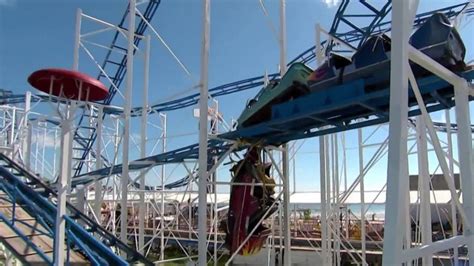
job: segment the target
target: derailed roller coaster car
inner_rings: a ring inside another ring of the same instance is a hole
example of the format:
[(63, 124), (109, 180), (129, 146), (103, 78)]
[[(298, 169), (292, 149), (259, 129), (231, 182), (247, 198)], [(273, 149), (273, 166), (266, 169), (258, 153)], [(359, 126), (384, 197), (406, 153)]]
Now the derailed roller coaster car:
[[(226, 236), (225, 243), (230, 252), (234, 253), (249, 235), (261, 219), (265, 219), (275, 212), (277, 208), (274, 197), (273, 198), (275, 182), (269, 175), (271, 164), (263, 164), (260, 159), (261, 148), (251, 147), (247, 152), (244, 159), (235, 164), (231, 170), (233, 176), (231, 189), (228, 216), (227, 221), (222, 224), (226, 232)], [(269, 235), (271, 230), (261, 223), (250, 236), (248, 240), (239, 251), (238, 254), (243, 255), (250, 255), (258, 253), (264, 244)]]
[[(270, 120), (272, 116), (272, 107), (277, 105), (308, 94), (319, 93), (324, 94), (330, 92), (336, 86), (357, 80), (364, 80), (364, 92), (369, 93), (388, 88), (390, 80), (391, 39), (385, 35), (370, 36), (350, 59), (338, 54), (330, 54), (329, 59), (310, 74), (307, 73), (309, 68), (300, 63), (295, 63), (283, 77), (280, 84), (264, 87), (244, 110), (238, 120), (238, 128), (244, 128)], [(410, 39), (410, 44), (452, 71), (462, 71), (468, 68), (464, 62), (464, 58), (466, 50), (462, 40), (459, 34), (447, 17), (440, 13), (436, 13), (426, 20), (412, 35)], [(418, 79), (430, 74), (417, 64), (411, 63), (415, 75)], [(447, 90), (440, 90), (441, 94), (452, 95), (452, 88)], [(307, 77), (303, 82), (300, 77)]]

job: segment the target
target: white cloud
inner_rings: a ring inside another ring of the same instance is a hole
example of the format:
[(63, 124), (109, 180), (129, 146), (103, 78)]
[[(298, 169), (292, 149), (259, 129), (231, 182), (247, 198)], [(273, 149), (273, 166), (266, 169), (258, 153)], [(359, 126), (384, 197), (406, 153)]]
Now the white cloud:
[(327, 5), (327, 7), (332, 8), (338, 6), (341, 1), (342, 0), (323, 0), (321, 1)]

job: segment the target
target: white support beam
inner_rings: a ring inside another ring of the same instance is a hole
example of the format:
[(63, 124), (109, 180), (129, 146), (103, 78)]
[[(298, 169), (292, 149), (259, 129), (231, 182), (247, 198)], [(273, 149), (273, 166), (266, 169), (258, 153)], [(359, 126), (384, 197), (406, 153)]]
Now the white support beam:
[[(101, 154), (102, 150), (102, 143), (103, 121), (103, 105), (98, 106), (96, 123), (97, 122), (95, 147), (96, 145), (96, 170), (102, 169), (103, 163)], [(102, 219), (101, 211), (102, 203), (102, 181), (100, 180), (95, 181), (94, 198), (94, 212), (97, 218), (98, 223), (101, 223)]]
[[(474, 185), (473, 176), (474, 172), (473, 157), (472, 137), (469, 102), (468, 93), (467, 89), (468, 85), (466, 81), (460, 82), (454, 86), (455, 92), (455, 100), (456, 120), (458, 127), (458, 146), (459, 168), (462, 187), (461, 188), (462, 192), (463, 206), (467, 220), (470, 222), (471, 226), (474, 221)], [(474, 262), (474, 239), (472, 236), (472, 226), (469, 228), (463, 226), (464, 235), (468, 238), (467, 244), (469, 252), (469, 260)]]
[[(148, 103), (148, 96), (149, 74), (149, 67), (150, 45), (150, 36), (145, 36), (144, 68), (143, 86), (142, 103), (143, 104), (141, 121), (140, 140), (140, 154), (141, 158), (145, 158), (147, 154), (146, 148), (147, 144)], [(146, 171), (142, 171), (139, 182), (140, 182), (140, 189), (139, 220), (139, 226), (138, 249), (140, 253), (144, 254), (144, 244), (145, 224), (146, 206), (145, 199)]]
[(57, 210), (55, 223), (54, 256), (54, 265), (64, 265), (66, 253), (65, 246), (65, 221), (64, 216), (66, 213), (66, 198), (68, 191), (67, 183), (71, 176), (72, 146), (72, 142), (73, 138), (72, 134), (73, 114), (74, 107), (67, 104), (65, 112), (66, 114), (64, 119), (61, 124), (61, 160), (60, 173), (57, 185)]
[[(283, 190), (283, 215), (284, 219), (283, 223), (284, 229), (284, 258), (283, 265), (287, 266), (291, 265), (291, 245), (290, 216), (291, 212), (290, 208), (289, 165), (288, 143), (281, 146), (283, 147), (282, 156), (282, 163), (283, 181), (284, 185)], [(280, 76), (284, 76), (287, 70), (286, 61), (286, 0), (279, 0), (280, 22), (280, 38), (279, 42), (280, 46)]]
[(408, 165), (407, 142), (408, 98), (408, 81), (407, 68), (409, 67), (408, 60), (408, 39), (411, 32), (413, 19), (419, 1), (415, 0), (409, 1), (394, 1), (392, 5), (392, 46), (390, 86), (390, 108), (388, 165), (387, 182), (386, 205), (385, 209), (390, 211), (385, 213), (385, 229), (384, 242), (383, 265), (400, 265), (402, 262), (402, 254), (403, 244), (406, 227), (404, 216), (404, 205), (406, 201), (405, 197), (408, 190)]
[[(428, 256), (438, 252), (442, 251), (463, 245), (467, 243), (467, 237), (463, 236), (457, 236), (435, 242), (434, 243), (415, 248), (411, 248), (403, 251), (400, 256), (401, 258), (403, 255), (403, 261), (409, 261), (417, 259), (424, 256)], [(470, 235), (469, 238), (473, 238)], [(391, 265), (393, 264), (388, 264)], [(396, 264), (399, 265), (401, 264)]]
[(23, 143), (23, 147), (22, 151), (23, 151), (24, 164), (26, 167), (26, 169), (30, 170), (31, 157), (32, 135), (32, 127), (30, 123), (29, 122), (29, 115), (31, 107), (31, 92), (27, 91), (25, 95), (25, 105), (23, 121), (23, 130), (24, 134)]
[(326, 157), (326, 136), (320, 136), (319, 139), (320, 168), (320, 186), (321, 194), (320, 192), (321, 202), (321, 243), (322, 253), (323, 265), (330, 265), (329, 260), (330, 255), (329, 252), (328, 222), (327, 212), (328, 212), (326, 203), (330, 200), (326, 196), (326, 190), (327, 186), (326, 181), (327, 177), (326, 172), (326, 164), (327, 166)]
[[(167, 118), (166, 114), (164, 114), (160, 113), (160, 117), (162, 133), (162, 148), (161, 152), (164, 153), (166, 152), (167, 136)], [(161, 181), (161, 209), (163, 210), (165, 209), (163, 193), (165, 193), (165, 184), (166, 168), (165, 164), (162, 164), (161, 167), (160, 179)], [(165, 239), (164, 237), (165, 225), (164, 223), (160, 223), (161, 227), (160, 236), (161, 237), (160, 242), (160, 260), (165, 260)], [(162, 210), (161, 214), (162, 213), (161, 221), (164, 221), (164, 213)]]
[(128, 41), (127, 52), (127, 62), (126, 85), (124, 109), (123, 117), (124, 125), (122, 147), (122, 173), (120, 182), (121, 188), (121, 199), (120, 203), (121, 217), (120, 238), (122, 242), (127, 243), (128, 211), (127, 207), (129, 175), (129, 155), (130, 131), (131, 109), (132, 100), (133, 80), (134, 45), (135, 13), (134, 14), (135, 0), (129, 0), (129, 19), (128, 28), (133, 30), (128, 30), (127, 41)]
[[(454, 180), (454, 157), (453, 152), (452, 131), (451, 126), (447, 126), (447, 138), (448, 152), (449, 166), (450, 174), (453, 178), (453, 182)], [(455, 203), (451, 200), (450, 202), (452, 235), (457, 237), (458, 233), (458, 229), (457, 212)], [(459, 261), (459, 253), (457, 248), (456, 247), (453, 251), (453, 259), (454, 265), (458, 265)], [(448, 110), (445, 110), (446, 121), (446, 125), (450, 125), (451, 123), (450, 110), (446, 109)]]
[[(365, 227), (366, 222), (365, 217), (366, 213), (365, 200), (365, 196), (364, 167), (363, 144), (362, 140), (363, 138), (363, 131), (360, 127), (358, 130), (358, 144), (359, 164), (359, 168), (360, 184), (359, 182), (360, 190), (360, 194), (361, 216), (361, 251), (362, 261), (363, 265), (367, 265), (366, 258), (366, 225)], [(347, 188), (346, 191), (347, 194)]]
[[(426, 126), (423, 118), (418, 118), (416, 121), (417, 143), (418, 165), (419, 176), (418, 177), (418, 189), (420, 197), (420, 218), (419, 223), (421, 234), (421, 243), (424, 245), (428, 245), (432, 243), (432, 231), (430, 199), (430, 180), (426, 133)], [(432, 255), (427, 255), (422, 258), (422, 266), (429, 266), (433, 265)]]
[(208, 165), (207, 154), (207, 148), (208, 134), (207, 125), (208, 103), (208, 69), (209, 55), (210, 33), (210, 0), (203, 0), (203, 23), (201, 61), (200, 93), (199, 104), (200, 115), (199, 116), (199, 168), (198, 173), (199, 177), (198, 210), (198, 265), (207, 265), (207, 184), (208, 186), (207, 177), (208, 177), (207, 170)]
[[(410, 45), (408, 45), (409, 59), (414, 62), (421, 66), (432, 73), (445, 80), (451, 84), (456, 85), (465, 82), (465, 80), (454, 73), (433, 59), (417, 49)], [(463, 85), (463, 89), (467, 91), (468, 87)]]
[(79, 55), (80, 43), (81, 35), (80, 37), (81, 27), (81, 23), (82, 11), (79, 7), (76, 12), (75, 32), (74, 50), (73, 53), (73, 70), (78, 71), (79, 67)]

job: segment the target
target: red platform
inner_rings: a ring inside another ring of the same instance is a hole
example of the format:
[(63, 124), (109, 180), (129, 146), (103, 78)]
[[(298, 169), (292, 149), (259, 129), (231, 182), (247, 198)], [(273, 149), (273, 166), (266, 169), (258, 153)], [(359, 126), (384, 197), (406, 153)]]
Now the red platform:
[[(75, 71), (63, 69), (56, 69), (53, 68), (49, 69), (43, 69), (36, 71), (29, 76), (28, 81), (32, 86), (41, 91), (61, 98), (65, 98), (73, 100), (86, 101), (99, 101), (105, 99), (108, 94), (108, 90), (103, 83), (85, 74)], [(81, 82), (82, 84), (81, 94), (80, 92)], [(52, 89), (50, 88), (52, 83)]]

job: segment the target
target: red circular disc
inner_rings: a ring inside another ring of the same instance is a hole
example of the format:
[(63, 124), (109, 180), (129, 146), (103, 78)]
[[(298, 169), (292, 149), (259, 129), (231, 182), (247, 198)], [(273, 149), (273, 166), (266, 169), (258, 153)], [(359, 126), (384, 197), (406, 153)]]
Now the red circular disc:
[(33, 72), (28, 78), (28, 82), (37, 89), (44, 92), (58, 97), (82, 101), (99, 101), (105, 99), (108, 94), (108, 90), (102, 82), (87, 75), (76, 71), (61, 69), (55, 69), (43, 69)]

